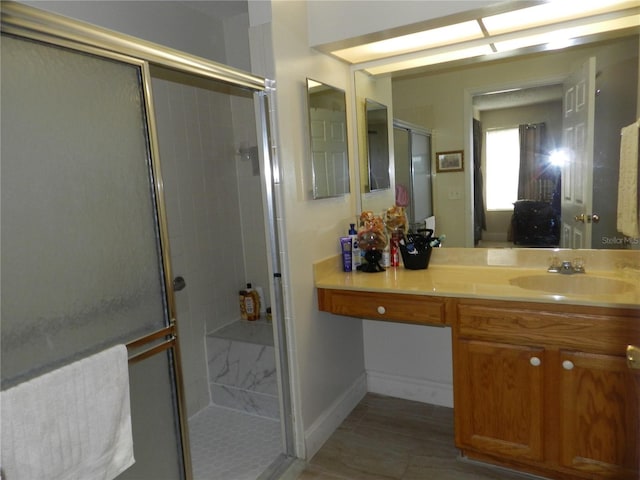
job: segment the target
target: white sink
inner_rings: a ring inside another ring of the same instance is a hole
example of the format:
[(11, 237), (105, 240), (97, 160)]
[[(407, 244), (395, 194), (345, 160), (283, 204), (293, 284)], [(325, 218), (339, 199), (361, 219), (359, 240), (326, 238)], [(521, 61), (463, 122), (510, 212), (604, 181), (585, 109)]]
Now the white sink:
[(510, 284), (524, 289), (545, 292), (560, 295), (614, 295), (626, 293), (635, 289), (634, 285), (625, 281), (611, 278), (592, 276), (588, 274), (576, 274), (568, 275), (556, 273), (551, 273), (547, 274), (533, 275), (511, 278)]

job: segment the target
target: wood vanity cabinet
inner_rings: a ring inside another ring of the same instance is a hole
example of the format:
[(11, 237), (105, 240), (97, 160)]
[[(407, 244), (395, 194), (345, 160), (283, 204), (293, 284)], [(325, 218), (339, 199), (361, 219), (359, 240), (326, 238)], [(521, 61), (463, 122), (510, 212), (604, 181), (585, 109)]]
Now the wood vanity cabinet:
[[(511, 458), (524, 458), (539, 461), (543, 460), (543, 416), (544, 402), (543, 365), (546, 361), (543, 348), (521, 346), (495, 342), (478, 341), (464, 338), (456, 346), (456, 362), (457, 382), (454, 387), (456, 421), (456, 435), (462, 448), (467, 446), (479, 451)], [(540, 362), (535, 368), (530, 363), (535, 361)]]
[(638, 480), (640, 475), (640, 372), (626, 367), (625, 345), (640, 342), (640, 318), (635, 310), (509, 302), (458, 300), (457, 317), (453, 326), (455, 432), (457, 445), (468, 457), (509, 466), (556, 479), (593, 479)]
[(640, 375), (629, 369), (625, 357), (581, 352), (561, 351), (559, 360), (563, 367), (558, 384), (560, 437), (562, 441), (560, 448), (560, 465), (584, 473), (600, 473), (602, 478), (628, 479), (640, 479), (640, 449)]

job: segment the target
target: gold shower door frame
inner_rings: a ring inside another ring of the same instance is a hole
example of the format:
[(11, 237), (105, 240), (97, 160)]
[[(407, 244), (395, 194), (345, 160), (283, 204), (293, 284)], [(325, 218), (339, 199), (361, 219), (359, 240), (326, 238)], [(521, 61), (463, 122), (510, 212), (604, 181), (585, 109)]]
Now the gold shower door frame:
[[(267, 206), (270, 219), (271, 261), (274, 272), (274, 288), (276, 299), (274, 315), (282, 316), (282, 290), (278, 251), (274, 246), (278, 240), (275, 228), (275, 199), (272, 185), (280, 183), (275, 148), (269, 142), (269, 128), (275, 128), (270, 122), (269, 109), (274, 103), (269, 101), (269, 95), (275, 91), (274, 82), (230, 67), (133, 37), (13, 2), (2, 2), (2, 32), (118, 61), (139, 67), (140, 71), (149, 146), (149, 153), (157, 212), (169, 324), (163, 328), (127, 343), (130, 365), (167, 350), (172, 352), (177, 409), (184, 479), (192, 480), (192, 473), (180, 349), (177, 339), (179, 329), (176, 320), (176, 311), (170, 259), (169, 240), (156, 126), (151, 86), (150, 64), (221, 82), (252, 91), (257, 105), (256, 113), (262, 123), (258, 131), (263, 137), (261, 148), (267, 187)], [(282, 348), (279, 361), (282, 381), (281, 401), (284, 409), (285, 457), (291, 458), (293, 448), (290, 399), (288, 395), (288, 362), (286, 348), (286, 338), (283, 326), (276, 331)]]

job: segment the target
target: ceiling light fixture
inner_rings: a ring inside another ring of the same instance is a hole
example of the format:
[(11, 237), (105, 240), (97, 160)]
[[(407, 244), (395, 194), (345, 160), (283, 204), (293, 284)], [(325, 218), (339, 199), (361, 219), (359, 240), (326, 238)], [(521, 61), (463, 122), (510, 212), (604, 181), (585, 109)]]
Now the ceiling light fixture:
[(552, 0), (547, 3), (442, 27), (334, 51), (332, 54), (373, 75), (377, 75), (469, 58), (512, 51), (529, 47), (542, 47), (549, 50), (562, 48), (573, 45), (582, 37), (623, 29), (640, 27), (640, 8), (637, 0), (582, 0), (578, 3), (573, 0)]
[(606, 13), (639, 6), (637, 1), (621, 0), (581, 0), (580, 2), (564, 0), (556, 0), (543, 4), (482, 18), (482, 22), (490, 35), (497, 35), (545, 25), (553, 24), (590, 16)]
[(477, 21), (474, 20), (401, 36), (344, 49), (333, 51), (333, 54), (351, 63), (359, 63), (413, 52), (476, 39), (483, 38), (484, 35)]
[(362, 66), (370, 75), (378, 75), (395, 71), (403, 70), (463, 59), (487, 55), (494, 53), (489, 45), (481, 45), (472, 47), (446, 51), (440, 53), (432, 52), (428, 55), (421, 55), (389, 63), (383, 63), (378, 65)]
[(540, 45), (547, 45), (547, 49), (553, 49), (562, 48), (572, 44), (572, 40), (580, 37), (627, 28), (637, 27), (640, 23), (640, 14), (636, 14), (625, 17), (555, 30), (550, 32), (527, 36), (519, 37), (513, 39), (501, 41), (495, 41), (494, 44), (498, 52), (503, 52), (528, 47)]

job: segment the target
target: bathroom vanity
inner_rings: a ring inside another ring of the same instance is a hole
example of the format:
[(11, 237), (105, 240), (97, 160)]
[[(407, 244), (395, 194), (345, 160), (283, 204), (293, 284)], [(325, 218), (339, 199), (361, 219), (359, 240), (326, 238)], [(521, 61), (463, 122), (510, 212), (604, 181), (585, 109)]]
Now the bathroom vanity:
[(555, 479), (596, 479), (637, 480), (640, 475), (640, 370), (629, 368), (625, 354), (628, 344), (640, 345), (640, 286), (637, 278), (618, 272), (597, 271), (557, 280), (543, 268), (490, 266), (455, 266), (432, 264), (428, 270), (413, 271), (397, 268), (379, 274), (345, 273), (321, 265), (315, 270), (319, 310), (341, 315), (377, 320), (446, 327), (452, 328), (456, 446), (469, 458), (505, 466)]

